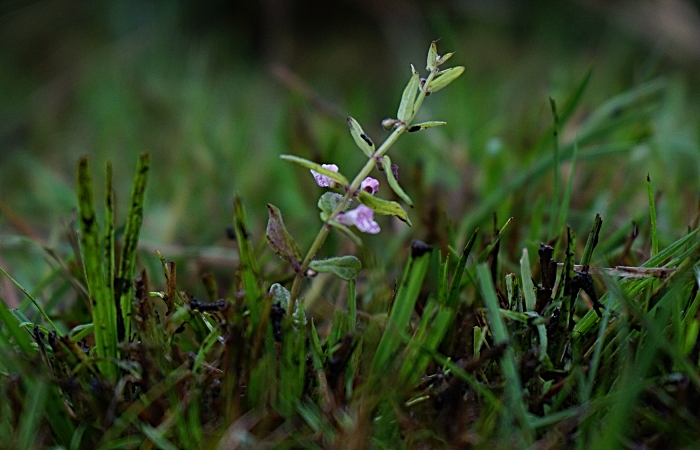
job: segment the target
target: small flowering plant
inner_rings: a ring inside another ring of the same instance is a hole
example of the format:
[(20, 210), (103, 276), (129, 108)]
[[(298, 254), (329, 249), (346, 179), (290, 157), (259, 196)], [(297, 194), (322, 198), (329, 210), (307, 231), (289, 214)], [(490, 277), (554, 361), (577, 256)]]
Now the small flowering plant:
[[(361, 268), (360, 260), (353, 256), (344, 256), (320, 260), (314, 259), (332, 228), (336, 228), (360, 246), (362, 240), (351, 230), (351, 226), (364, 233), (378, 234), (381, 228), (374, 218), (375, 214), (394, 216), (411, 225), (407, 213), (399, 203), (381, 199), (375, 196), (379, 189), (379, 181), (369, 176), (375, 167), (386, 176), (387, 184), (406, 205), (413, 206), (411, 200), (398, 183), (398, 168), (386, 153), (404, 132), (412, 132), (447, 124), (441, 121), (432, 121), (413, 124), (414, 119), (425, 97), (444, 88), (463, 73), (464, 67), (459, 66), (440, 70), (440, 66), (450, 58), (452, 53), (438, 56), (436, 42), (432, 41), (427, 58), (427, 77), (423, 79), (411, 64), (411, 77), (403, 93), (396, 117), (384, 119), (381, 125), (391, 133), (378, 148), (354, 118), (348, 117), (348, 124), (352, 138), (367, 158), (365, 165), (350, 182), (335, 164), (320, 164), (291, 155), (282, 155), (281, 158), (298, 164), (309, 169), (319, 187), (335, 190), (323, 193), (317, 202), (323, 224), (316, 238), (303, 259), (298, 246), (284, 225), (279, 209), (268, 203), (269, 218), (266, 237), (271, 247), (278, 255), (291, 263), (296, 273), (289, 297), (287, 313), (292, 314), (304, 278), (319, 272), (331, 272), (346, 280), (355, 279)], [(360, 204), (350, 210), (354, 199)]]

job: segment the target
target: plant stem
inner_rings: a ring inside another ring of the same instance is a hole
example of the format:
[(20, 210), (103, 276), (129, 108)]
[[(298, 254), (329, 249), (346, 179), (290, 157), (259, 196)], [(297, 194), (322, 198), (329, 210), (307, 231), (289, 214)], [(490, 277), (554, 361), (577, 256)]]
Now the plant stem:
[(290, 300), (287, 315), (291, 316), (295, 308), (295, 303), (300, 291), (303, 278), (311, 263), (325, 241), (332, 227), (329, 222), (342, 212), (349, 201), (355, 194), (364, 179), (369, 175), (376, 165), (377, 160), (386, 153), (389, 149), (407, 129), (414, 118), (424, 99), (427, 94), (427, 88), (438, 71), (430, 72), (414, 104), (413, 113), (409, 119), (405, 122), (400, 124), (387, 138), (368, 160), (360, 171), (353, 180), (347, 190), (343, 198), (322, 226), (316, 238), (309, 249), (305, 257), (295, 275), (290, 294)]

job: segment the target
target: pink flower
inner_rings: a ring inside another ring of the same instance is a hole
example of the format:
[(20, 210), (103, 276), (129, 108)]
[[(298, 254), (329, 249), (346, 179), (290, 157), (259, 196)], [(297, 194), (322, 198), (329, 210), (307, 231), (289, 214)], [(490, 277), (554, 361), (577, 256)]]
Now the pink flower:
[(366, 233), (375, 234), (379, 233), (380, 229), (379, 225), (373, 220), (374, 213), (372, 209), (364, 205), (360, 205), (356, 208), (344, 213), (340, 213), (337, 217), (337, 221), (346, 226), (356, 226), (361, 231)]
[[(321, 187), (336, 187), (337, 183), (328, 177), (313, 170), (310, 171), (314, 177), (317, 184)], [(323, 168), (337, 173), (339, 169), (337, 165), (333, 164), (322, 164)]]
[(364, 190), (373, 195), (377, 193), (379, 188), (379, 181), (371, 177), (367, 177), (362, 181), (361, 185), (361, 189)]

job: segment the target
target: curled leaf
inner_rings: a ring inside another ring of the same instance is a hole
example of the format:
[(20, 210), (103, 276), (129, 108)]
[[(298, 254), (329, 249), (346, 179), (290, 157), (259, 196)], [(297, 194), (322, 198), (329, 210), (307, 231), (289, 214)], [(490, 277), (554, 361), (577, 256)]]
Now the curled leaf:
[(354, 256), (349, 255), (321, 260), (315, 260), (311, 262), (309, 267), (319, 273), (332, 273), (344, 280), (348, 281), (357, 278), (362, 266), (360, 260)]
[(428, 87), (430, 91), (434, 93), (447, 86), (457, 78), (464, 72), (465, 68), (462, 66), (456, 66), (458, 67), (451, 68), (441, 71), (439, 76), (434, 79), (433, 80)]
[(375, 197), (365, 191), (359, 191), (358, 196), (358, 200), (363, 204), (371, 208), (376, 214), (390, 215), (394, 216), (405, 222), (411, 227), (411, 223), (405, 210), (397, 202), (384, 200)]
[(268, 209), (269, 217), (266, 234), (267, 241), (275, 253), (284, 259), (297, 264), (301, 258), (301, 253), (299, 248), (293, 237), (290, 235), (285, 226), (279, 209), (273, 205), (268, 203), (267, 205)]
[(407, 204), (411, 207), (414, 207), (410, 198), (403, 190), (399, 184), (397, 179), (392, 168), (391, 160), (387, 154), (382, 157), (382, 166), (386, 174), (388, 183), (397, 196), (403, 200)]
[(364, 152), (366, 156), (370, 157), (374, 153), (375, 147), (374, 143), (371, 140), (366, 134), (358, 122), (352, 117), (348, 117), (347, 119), (351, 134), (355, 142), (360, 149)]
[(414, 110), (414, 105), (420, 82), (419, 74), (411, 64), (412, 76), (403, 93), (397, 116), (398, 120), (404, 122), (408, 121), (412, 117)]
[(326, 176), (336, 182), (343, 186), (349, 185), (348, 179), (338, 172), (334, 172), (323, 167), (319, 164), (313, 162), (296, 156), (290, 155), (281, 155), (280, 158), (284, 160), (293, 162), (297, 164)]

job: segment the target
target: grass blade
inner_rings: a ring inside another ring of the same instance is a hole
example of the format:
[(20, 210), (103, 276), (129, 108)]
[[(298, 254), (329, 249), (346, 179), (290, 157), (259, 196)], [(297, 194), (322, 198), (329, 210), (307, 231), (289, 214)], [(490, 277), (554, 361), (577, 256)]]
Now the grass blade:
[(522, 291), (525, 302), (525, 311), (534, 311), (536, 306), (535, 288), (532, 279), (531, 268), (529, 258), (529, 253), (526, 247), (524, 248), (520, 263), (521, 269)]
[[(104, 248), (105, 282), (109, 297), (113, 299), (118, 299), (115, 295), (115, 229), (114, 196), (112, 178), (112, 164), (108, 162), (106, 166), (105, 183), (105, 225)], [(124, 322), (122, 312), (117, 308), (117, 328), (118, 336), (123, 336), (123, 324)]]
[(200, 368), (204, 362), (206, 357), (212, 348), (219, 340), (222, 334), (222, 330), (220, 326), (215, 326), (209, 333), (201, 344), (192, 367), (192, 371), (194, 372), (200, 369)]
[[(532, 444), (535, 435), (526, 416), (526, 407), (522, 392), (522, 386), (519, 375), (513, 347), (508, 345), (499, 361), (505, 382), (505, 389), (509, 407), (504, 410), (507, 415), (512, 414), (519, 426), (515, 429), (510, 423), (503, 426), (511, 427), (508, 431), (512, 433), (518, 433), (523, 444), (523, 448), (527, 448)], [(489, 322), (494, 344), (508, 343), (510, 339), (506, 326), (500, 313), (500, 306), (488, 266), (481, 263), (477, 268), (477, 275), (482, 295), (488, 311)]]
[(39, 427), (43, 414), (49, 391), (49, 388), (43, 380), (38, 379), (33, 383), (31, 383), (27, 400), (23, 408), (18, 429), (19, 437), (17, 444), (17, 448), (24, 449), (36, 448), (34, 444), (38, 435), (37, 431)]
[(549, 100), (553, 119), (553, 176), (554, 174), (552, 200), (550, 222), (550, 226), (549, 237), (554, 237), (557, 233), (557, 219), (561, 212), (559, 201), (559, 168), (560, 164), (559, 153), (559, 117), (554, 99), (550, 96)]
[(575, 141), (571, 161), (571, 167), (568, 181), (561, 204), (555, 230), (553, 236), (561, 232), (566, 224), (573, 188), (573, 183), (576, 167), (578, 152), (578, 146)]
[(602, 226), (602, 220), (601, 215), (597, 213), (594, 220), (590, 233), (585, 245), (583, 254), (581, 260), (581, 265), (585, 267), (590, 264), (593, 252), (598, 243), (600, 230)]
[(34, 297), (25, 289), (12, 277), (2, 268), (0, 266), (0, 271), (19, 289), (24, 293), (27, 298), (31, 301), (45, 319), (50, 326), (56, 331), (59, 336), (63, 335), (53, 322), (44, 309)]
[(375, 375), (383, 372), (391, 356), (396, 350), (401, 342), (400, 331), (405, 330), (408, 325), (411, 316), (429, 265), (432, 247), (419, 241), (414, 241), (395, 300), (387, 321), (386, 328), (381, 338), (372, 362), (371, 371)]
[(458, 301), (461, 283), (467, 261), (475, 242), (478, 232), (477, 228), (473, 233), (466, 245), (458, 262), (450, 287), (449, 293), (447, 298), (446, 305), (451, 306), (455, 306)]
[[(81, 234), (80, 241), (86, 278), (91, 302), (94, 327), (95, 344), (99, 356), (106, 359), (117, 358), (117, 330), (116, 309), (114, 298), (110, 296), (105, 280), (102, 249), (94, 207), (93, 192), (88, 159), (84, 157), (80, 161), (78, 167), (78, 196)], [(104, 360), (98, 364), (101, 371), (111, 380), (116, 379), (117, 369), (113, 362)]]
[(356, 329), (357, 313), (357, 307), (356, 288), (355, 279), (349, 279), (348, 282), (348, 332), (355, 333)]
[(141, 424), (140, 428), (142, 432), (146, 435), (148, 439), (160, 449), (163, 450), (177, 450), (177, 447), (167, 440), (163, 435), (158, 429), (154, 428), (147, 424)]
[(131, 316), (134, 274), (137, 248), (143, 216), (144, 198), (150, 163), (150, 154), (144, 153), (138, 158), (137, 169), (132, 188), (130, 199), (130, 205), (127, 218), (119, 270), (115, 285), (116, 294), (119, 299), (119, 307), (121, 312), (124, 338), (129, 339), (130, 335)]
[(659, 250), (659, 245), (657, 225), (657, 221), (655, 201), (653, 189), (650, 177), (647, 173), (647, 187), (649, 203), (650, 212), (651, 232), (651, 241), (652, 245), (651, 256), (658, 254)]
[(254, 324), (259, 323), (261, 306), (258, 301), (261, 295), (261, 289), (259, 283), (259, 273), (258, 264), (254, 252), (250, 233), (244, 208), (240, 197), (237, 194), (234, 198), (234, 230), (239, 251), (240, 267), (240, 274), (246, 294), (248, 305), (251, 311), (251, 318)]

